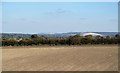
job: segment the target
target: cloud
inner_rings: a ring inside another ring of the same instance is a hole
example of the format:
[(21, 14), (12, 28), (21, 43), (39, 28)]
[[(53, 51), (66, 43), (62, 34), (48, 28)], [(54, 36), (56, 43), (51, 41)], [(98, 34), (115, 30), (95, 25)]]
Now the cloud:
[(113, 22), (117, 22), (117, 19), (109, 19), (109, 21)]
[(27, 21), (27, 19), (25, 18), (18, 18), (18, 20), (23, 21)]
[(67, 11), (60, 8), (56, 10), (56, 13), (66, 13)]
[(80, 20), (87, 20), (89, 18), (80, 18)]
[(59, 8), (53, 11), (49, 11), (44, 14), (62, 14), (70, 12), (70, 11), (62, 9), (63, 8)]
[(37, 23), (39, 22), (35, 20), (31, 18), (32, 19), (24, 18), (19, 18), (16, 20), (24, 23)]

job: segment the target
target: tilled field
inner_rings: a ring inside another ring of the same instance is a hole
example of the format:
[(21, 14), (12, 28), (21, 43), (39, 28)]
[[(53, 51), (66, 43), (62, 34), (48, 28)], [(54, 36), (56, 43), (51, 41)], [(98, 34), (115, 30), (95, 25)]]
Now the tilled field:
[(114, 45), (112, 46), (113, 45), (108, 46), (110, 45), (103, 46), (97, 45), (95, 46), (50, 46), (43, 46), (25, 47), (3, 47), (2, 50), (2, 61), (3, 71), (117, 71), (118, 69), (118, 47)]

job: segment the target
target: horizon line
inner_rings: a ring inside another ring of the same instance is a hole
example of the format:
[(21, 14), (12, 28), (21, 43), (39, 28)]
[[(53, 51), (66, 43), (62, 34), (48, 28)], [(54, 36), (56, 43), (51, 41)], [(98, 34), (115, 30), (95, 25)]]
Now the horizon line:
[[(50, 32), (46, 32), (34, 33), (29, 33), (17, 32), (0, 32), (0, 33), (4, 34), (2, 33), (9, 34), (56, 34), (69, 33), (76, 33), (74, 32), (56, 32), (54, 33)], [(99, 33), (101, 31), (97, 31), (89, 32), (91, 31), (88, 31), (84, 32), (76, 32), (79, 33)], [(120, 32), (114, 31), (110, 32), (112, 31), (104, 31), (109, 33), (112, 32), (110, 33), (114, 32), (118, 33)], [(101, 32), (103, 32), (102, 30)]]

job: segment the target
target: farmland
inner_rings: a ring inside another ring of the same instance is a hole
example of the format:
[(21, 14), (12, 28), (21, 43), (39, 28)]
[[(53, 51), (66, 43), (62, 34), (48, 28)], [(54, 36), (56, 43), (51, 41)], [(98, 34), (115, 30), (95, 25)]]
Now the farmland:
[(16, 46), (10, 47), (8, 46), (2, 47), (2, 51), (3, 71), (117, 71), (118, 69), (118, 46), (116, 45), (93, 45), (95, 46), (90, 45), (84, 46), (86, 45), (79, 46), (75, 46), (76, 45), (72, 46), (24, 46), (14, 47)]

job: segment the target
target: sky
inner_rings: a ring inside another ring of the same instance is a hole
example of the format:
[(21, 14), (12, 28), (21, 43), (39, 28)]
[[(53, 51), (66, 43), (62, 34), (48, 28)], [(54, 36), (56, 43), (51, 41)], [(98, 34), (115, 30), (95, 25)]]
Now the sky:
[(118, 3), (116, 2), (4, 2), (2, 6), (3, 9), (2, 14), (3, 23), (2, 28), (2, 32), (7, 33), (53, 33), (78, 32), (117, 32), (118, 30)]
[(3, 2), (119, 2), (119, 0), (0, 0)]

